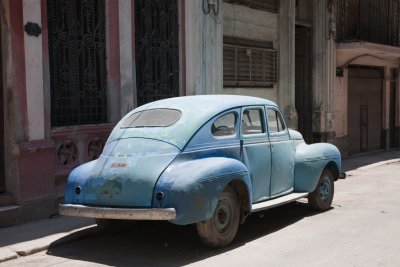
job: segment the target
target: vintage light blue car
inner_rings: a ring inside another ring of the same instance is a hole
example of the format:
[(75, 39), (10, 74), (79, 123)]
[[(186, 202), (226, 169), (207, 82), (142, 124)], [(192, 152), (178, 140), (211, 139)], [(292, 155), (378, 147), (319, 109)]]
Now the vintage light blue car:
[(277, 104), (264, 99), (244, 96), (209, 95), (172, 98), (153, 102), (139, 107), (128, 114), (116, 125), (109, 138), (99, 159), (83, 164), (72, 171), (68, 179), (65, 194), (65, 204), (59, 206), (62, 215), (93, 217), (100, 223), (110, 219), (141, 220), (167, 220), (175, 224), (196, 224), (200, 239), (210, 247), (224, 247), (234, 239), (239, 225), (251, 213), (307, 197), (310, 205), (317, 210), (326, 210), (330, 208), (334, 193), (334, 181), (340, 177), (341, 155), (337, 148), (330, 144), (323, 143), (307, 145), (299, 132), (288, 129)]

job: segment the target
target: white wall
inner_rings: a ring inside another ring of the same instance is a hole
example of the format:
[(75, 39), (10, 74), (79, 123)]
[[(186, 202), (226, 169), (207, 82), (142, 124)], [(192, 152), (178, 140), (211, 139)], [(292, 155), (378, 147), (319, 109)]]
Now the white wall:
[(265, 41), (277, 41), (278, 37), (278, 16), (277, 14), (240, 5), (223, 2), (223, 34), (227, 36)]
[[(223, 2), (222, 11), (223, 9), (223, 35), (231, 37), (271, 42), (271, 40), (276, 48), (278, 44), (278, 14), (251, 8), (241, 5), (232, 4)], [(277, 102), (277, 87), (276, 85), (272, 88), (223, 88), (223, 94), (247, 95), (265, 98)]]
[[(34, 36), (30, 36), (25, 32), (24, 38), (26, 73), (27, 109), (28, 121), (29, 140), (39, 140), (45, 138), (44, 111), (43, 75), (42, 33), (38, 37)], [(41, 28), (41, 4), (36, 0), (23, 0), (23, 21), (24, 25), (28, 22), (37, 23)], [(22, 71), (20, 75), (24, 75)]]
[(218, 14), (214, 14), (212, 10), (209, 14), (205, 14), (202, 7), (203, 1), (185, 1), (185, 31), (186, 83), (186, 95), (213, 94), (222, 94), (222, 8)]
[(120, 116), (122, 117), (131, 110), (133, 109), (134, 105), (133, 101), (137, 99), (133, 95), (133, 78), (134, 76), (132, 63), (133, 65), (132, 44), (132, 16), (131, 7), (132, 1), (128, 0), (119, 0), (119, 28), (120, 50), (120, 66), (121, 104)]

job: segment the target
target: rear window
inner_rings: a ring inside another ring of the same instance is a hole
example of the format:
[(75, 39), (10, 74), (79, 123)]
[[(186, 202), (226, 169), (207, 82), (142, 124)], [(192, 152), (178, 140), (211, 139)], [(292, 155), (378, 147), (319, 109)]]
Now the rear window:
[(181, 113), (179, 110), (171, 109), (149, 109), (151, 110), (146, 110), (134, 113), (130, 116), (122, 123), (121, 128), (129, 128), (150, 127), (167, 127), (172, 125), (178, 121), (181, 117)]

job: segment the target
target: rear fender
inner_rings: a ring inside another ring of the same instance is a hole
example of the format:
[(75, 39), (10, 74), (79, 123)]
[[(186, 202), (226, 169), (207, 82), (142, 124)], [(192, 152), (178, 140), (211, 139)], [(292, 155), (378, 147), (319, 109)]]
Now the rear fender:
[(220, 157), (214, 157), (185, 161), (178, 161), (170, 165), (161, 176), (156, 185), (153, 198), (153, 208), (163, 208), (170, 207), (175, 208), (177, 214), (176, 218), (172, 223), (183, 225), (202, 221), (211, 218), (218, 202), (219, 197), (227, 185), (232, 181), (240, 180), (246, 185), (249, 205), (251, 205), (251, 195), (252, 187), (248, 171), (245, 165), (241, 162), (235, 159)]
[(339, 174), (340, 173), (341, 163), (341, 156), (339, 150), (333, 145), (325, 143), (320, 143), (308, 145), (303, 143), (296, 146), (295, 163), (295, 175), (294, 192), (312, 192), (316, 187), (318, 183), (319, 178), (326, 167), (336, 165)]

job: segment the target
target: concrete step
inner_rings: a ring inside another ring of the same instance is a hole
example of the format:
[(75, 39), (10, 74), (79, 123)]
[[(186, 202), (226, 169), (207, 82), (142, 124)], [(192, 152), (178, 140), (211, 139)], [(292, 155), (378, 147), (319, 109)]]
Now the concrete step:
[(4, 206), (0, 207), (0, 227), (4, 227), (16, 224), (18, 218), (21, 211), (22, 207), (18, 205), (6, 205), (8, 206)]
[(0, 207), (11, 205), (13, 205), (15, 202), (15, 197), (10, 194), (6, 193), (2, 193), (1, 195), (0, 193)]

